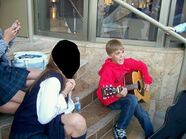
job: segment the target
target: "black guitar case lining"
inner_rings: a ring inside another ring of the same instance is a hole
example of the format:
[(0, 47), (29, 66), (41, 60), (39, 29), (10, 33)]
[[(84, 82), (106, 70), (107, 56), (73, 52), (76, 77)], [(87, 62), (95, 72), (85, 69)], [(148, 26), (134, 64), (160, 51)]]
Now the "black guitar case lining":
[(182, 139), (183, 135), (186, 134), (186, 90), (180, 92), (172, 106), (168, 107), (167, 111), (166, 112), (165, 119), (163, 125), (148, 139)]

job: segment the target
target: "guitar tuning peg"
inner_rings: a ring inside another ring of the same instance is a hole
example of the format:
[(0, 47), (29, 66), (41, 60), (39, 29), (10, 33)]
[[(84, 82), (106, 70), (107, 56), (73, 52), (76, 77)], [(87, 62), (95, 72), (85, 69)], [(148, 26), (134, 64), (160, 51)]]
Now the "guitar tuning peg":
[(108, 85), (105, 86), (108, 87)]
[(110, 87), (112, 87), (112, 84), (110, 84)]

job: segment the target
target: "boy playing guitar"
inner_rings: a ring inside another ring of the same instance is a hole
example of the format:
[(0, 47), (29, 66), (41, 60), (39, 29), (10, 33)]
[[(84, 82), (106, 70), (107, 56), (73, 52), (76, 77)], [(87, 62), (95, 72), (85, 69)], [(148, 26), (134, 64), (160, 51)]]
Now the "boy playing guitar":
[[(123, 82), (126, 74), (130, 73), (134, 71), (139, 71), (141, 74), (144, 80), (145, 86), (145, 90), (149, 92), (149, 87), (152, 82), (152, 79), (148, 71), (147, 67), (142, 61), (138, 61), (134, 59), (130, 58), (124, 58), (124, 48), (120, 41), (116, 40), (110, 40), (106, 45), (106, 51), (109, 57), (102, 66), (99, 72), (100, 78), (99, 84), (97, 92), (97, 96), (100, 102), (111, 109), (116, 110), (121, 110), (118, 120), (117, 120), (115, 126), (114, 124), (113, 132), (115, 139), (127, 139), (126, 132), (126, 130), (133, 116), (134, 115), (138, 120), (144, 130), (145, 134), (146, 139), (147, 138), (153, 134), (153, 128), (148, 114), (142, 108), (138, 101), (137, 97), (134, 95), (128, 94), (127, 87), (126, 89), (126, 84)], [(104, 99), (102, 91), (106, 86), (115, 87), (120, 87), (122, 88), (119, 93), (110, 97), (106, 99)]]

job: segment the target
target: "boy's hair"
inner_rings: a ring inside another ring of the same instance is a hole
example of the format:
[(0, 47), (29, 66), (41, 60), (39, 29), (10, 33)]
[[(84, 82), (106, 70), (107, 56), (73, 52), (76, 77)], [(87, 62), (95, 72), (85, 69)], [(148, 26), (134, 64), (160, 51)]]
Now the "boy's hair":
[(108, 41), (106, 45), (106, 51), (108, 55), (112, 54), (113, 52), (117, 50), (124, 49), (124, 47), (120, 41), (115, 39), (111, 39), (113, 40)]

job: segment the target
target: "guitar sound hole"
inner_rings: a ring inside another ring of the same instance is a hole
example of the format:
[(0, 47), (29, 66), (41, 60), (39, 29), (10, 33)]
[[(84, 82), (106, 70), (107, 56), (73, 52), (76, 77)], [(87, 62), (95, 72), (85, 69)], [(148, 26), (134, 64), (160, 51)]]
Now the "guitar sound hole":
[(137, 82), (138, 86), (138, 90), (141, 90), (142, 89), (140, 83), (140, 81)]

